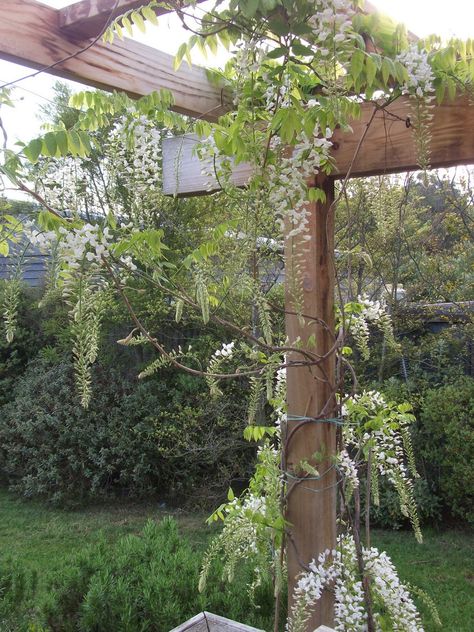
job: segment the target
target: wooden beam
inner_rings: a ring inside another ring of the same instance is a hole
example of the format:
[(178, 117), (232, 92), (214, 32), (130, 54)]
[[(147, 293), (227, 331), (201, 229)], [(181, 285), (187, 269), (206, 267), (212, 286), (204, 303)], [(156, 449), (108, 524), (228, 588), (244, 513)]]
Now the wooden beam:
[(84, 52), (80, 52), (87, 42), (76, 42), (66, 37), (59, 27), (59, 12), (34, 0), (0, 0), (0, 58), (37, 69), (47, 68), (48, 73), (107, 90), (124, 91), (136, 98), (162, 88), (170, 90), (174, 95), (176, 111), (213, 120), (225, 110), (221, 88), (212, 84), (208, 79), (205, 69), (195, 66), (190, 68), (184, 63), (177, 72), (173, 67), (173, 57), (155, 49), (130, 40), (117, 40), (112, 44), (106, 44), (100, 41)]
[[(163, 190), (165, 194), (181, 196), (203, 194), (218, 190), (220, 186), (215, 176), (208, 176), (207, 172), (212, 171), (213, 165), (206, 165), (198, 159), (194, 152), (200, 138), (194, 134), (185, 135), (167, 138), (163, 139)], [(241, 163), (232, 169), (232, 182), (237, 186), (245, 186), (253, 172), (252, 166), (247, 163)]]
[[(81, 37), (88, 38), (94, 38), (101, 34), (104, 28), (114, 19), (128, 11), (138, 9), (144, 5), (148, 4), (148, 0), (118, 0), (118, 5), (116, 0), (80, 0), (59, 10), (59, 25), (62, 31), (68, 35), (76, 39)], [(157, 16), (172, 12), (174, 8), (163, 6), (158, 6), (153, 9)], [(204, 0), (198, 0), (199, 3)]]
[[(401, 97), (384, 110), (378, 110), (373, 121), (370, 125), (361, 149), (355, 158), (357, 147), (369, 124), (374, 107), (371, 103), (363, 106), (361, 118), (352, 123), (353, 133), (336, 132), (333, 139), (335, 143), (333, 154), (337, 165), (336, 174), (342, 178), (349, 172), (355, 176), (381, 175), (387, 173), (403, 172), (418, 169), (415, 138), (413, 126), (412, 105), (408, 97)], [(474, 163), (474, 136), (471, 131), (474, 127), (474, 108), (468, 96), (462, 95), (451, 101), (446, 101), (439, 105), (434, 105), (432, 110), (433, 118), (430, 127), (432, 137), (429, 143), (430, 151), (430, 164), (432, 168), (443, 168)]]
[[(80, 0), (59, 10), (59, 25), (62, 31), (71, 36), (77, 39), (81, 37), (88, 38), (94, 38), (101, 34), (103, 30), (112, 20), (130, 10), (135, 10), (147, 4), (147, 0), (117, 0), (98, 0)], [(163, 14), (170, 11), (163, 7), (157, 7), (155, 11), (157, 15)]]
[[(287, 368), (287, 394), (288, 416), (287, 429), (283, 428), (284, 468), (289, 473), (286, 518), (290, 525), (291, 535), (287, 544), (289, 607), (290, 613), (295, 585), (303, 567), (327, 549), (332, 550), (336, 547), (336, 499), (337, 481), (333, 458), (336, 453), (336, 424), (324, 422), (305, 422), (291, 417), (331, 418), (335, 416), (335, 352), (334, 297), (334, 182), (330, 177), (316, 182), (326, 193), (326, 202), (309, 204), (310, 221), (305, 235), (286, 240), (285, 273), (286, 301), (286, 334), (291, 344), (300, 339), (303, 349), (322, 358), (319, 365)], [(332, 625), (334, 596), (330, 591), (325, 591), (305, 629), (311, 632), (320, 625)], [(301, 464), (304, 460), (318, 469), (320, 479), (305, 475)], [(287, 360), (302, 362), (301, 354), (293, 353)], [(323, 460), (316, 460), (314, 454), (324, 454)], [(313, 345), (309, 342), (310, 336), (316, 341)], [(300, 317), (301, 312), (309, 317)]]
[[(336, 164), (334, 175), (338, 178), (344, 178), (348, 172), (353, 177), (380, 175), (418, 169), (415, 138), (411, 120), (411, 103), (407, 97), (402, 97), (384, 110), (377, 110), (373, 121), (374, 104), (363, 104), (361, 118), (352, 122), (352, 132), (336, 131), (332, 139), (334, 146), (332, 154)], [(430, 142), (431, 164), (433, 168), (449, 167), (474, 163), (474, 136), (471, 132), (474, 127), (474, 108), (466, 95), (433, 107), (432, 138)], [(165, 139), (163, 150), (163, 189), (166, 194), (190, 195), (209, 192), (208, 177), (200, 173), (203, 166), (193, 154), (193, 148), (198, 140), (196, 136)], [(239, 186), (244, 186), (253, 173), (249, 164), (240, 164), (235, 169), (233, 182)], [(220, 184), (214, 179), (211, 189), (217, 190)]]

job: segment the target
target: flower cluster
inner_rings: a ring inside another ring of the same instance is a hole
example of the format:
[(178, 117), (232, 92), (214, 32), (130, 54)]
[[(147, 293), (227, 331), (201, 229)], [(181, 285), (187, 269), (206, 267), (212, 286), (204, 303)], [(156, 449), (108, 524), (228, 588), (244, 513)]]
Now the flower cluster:
[(208, 193), (218, 188), (225, 189), (232, 185), (233, 161), (227, 156), (221, 154), (217, 148), (213, 132), (211, 132), (208, 137), (200, 141), (196, 147), (196, 152), (200, 161), (201, 169), (201, 175), (206, 178), (204, 184)]
[(420, 98), (427, 98), (429, 94), (433, 92), (434, 88), (433, 86), (434, 76), (433, 72), (428, 60), (428, 55), (426, 51), (421, 49), (415, 44), (408, 49), (400, 54), (397, 58), (405, 67), (407, 71), (408, 77), (402, 87), (402, 93), (416, 96)]
[(105, 213), (109, 210), (106, 206), (107, 197), (106, 190), (108, 179), (104, 169), (101, 178), (94, 178), (94, 174), (84, 166), (84, 161), (79, 157), (68, 156), (60, 159), (52, 159), (41, 167), (37, 180), (37, 188), (51, 208), (57, 209), (70, 216), (97, 216)]
[(286, 368), (278, 369), (276, 376), (276, 381), (272, 403), (276, 417), (275, 424), (280, 432), (282, 427), (287, 421), (287, 404), (286, 400), (287, 388), (286, 382), (287, 374)]
[[(267, 441), (258, 450), (256, 471), (248, 489), (241, 498), (234, 498), (230, 491), (230, 501), (218, 508), (208, 521), (221, 519), (224, 523), (223, 529), (212, 542), (204, 557), (200, 578), (199, 589), (204, 590), (213, 560), (218, 559), (223, 562), (223, 576), (229, 583), (233, 580), (235, 567), (242, 564), (243, 559), (251, 559), (254, 578), (251, 589), (256, 587), (263, 577), (272, 567), (276, 576), (281, 576), (283, 572), (278, 553), (278, 541), (281, 536), (280, 496), (282, 481), (279, 465), (280, 453)], [(273, 546), (268, 545), (273, 539)]]
[(369, 347), (369, 339), (370, 335), (369, 324), (375, 325), (380, 330), (389, 346), (396, 348), (398, 347), (394, 337), (392, 322), (385, 303), (379, 300), (372, 301), (366, 296), (358, 296), (358, 304), (360, 307), (360, 311), (352, 315), (350, 320), (349, 329), (364, 360), (368, 358), (370, 354)]
[(343, 438), (346, 449), (365, 454), (370, 449), (371, 457), (372, 490), (374, 502), (378, 505), (378, 476), (384, 476), (394, 486), (398, 494), (402, 513), (410, 519), (417, 539), (422, 540), (418, 517), (413, 495), (413, 482), (411, 477), (417, 477), (409, 430), (409, 426), (414, 420), (409, 403), (397, 405), (387, 402), (381, 394), (375, 391), (366, 391), (347, 399), (342, 412), (348, 422), (343, 427)]
[[(268, 179), (268, 200), (270, 207), (275, 209), (278, 222), (283, 233), (286, 222), (290, 225), (286, 238), (291, 238), (305, 233), (309, 222), (310, 212), (308, 208), (308, 180), (319, 173), (320, 168), (328, 159), (332, 144), (328, 139), (321, 135), (319, 129), (315, 128), (312, 138), (310, 138), (303, 132), (299, 135), (298, 142), (294, 148), (291, 156), (287, 157), (283, 156), (276, 164), (268, 165), (265, 175)], [(276, 136), (273, 140), (273, 149), (277, 149), (276, 145), (279, 145), (279, 140)], [(305, 236), (306, 240), (310, 238), (309, 234)]]
[(229, 358), (232, 356), (235, 344), (233, 340), (229, 343), (223, 343), (221, 349), (216, 350), (213, 355), (216, 357)]
[[(335, 630), (342, 632), (361, 632), (367, 628), (367, 616), (364, 604), (363, 588), (358, 566), (355, 543), (351, 535), (339, 536), (336, 550), (327, 550), (309, 564), (309, 570), (302, 573), (295, 589), (295, 601), (287, 628), (289, 632), (300, 632), (308, 619), (312, 608), (322, 596), (324, 590), (333, 590), (335, 597)], [(419, 614), (407, 588), (400, 580), (392, 562), (385, 552), (380, 552), (375, 548), (362, 548), (362, 554), (365, 571), (371, 580), (371, 589), (373, 596), (374, 611), (373, 615), (377, 632), (385, 630), (388, 617), (392, 629), (414, 632), (423, 632)]]
[(79, 268), (85, 261), (100, 265), (103, 257), (107, 259), (110, 255), (111, 235), (108, 226), (102, 230), (99, 226), (87, 223), (80, 227), (69, 230), (63, 226), (59, 227), (58, 232), (52, 231), (41, 232), (36, 229), (34, 224), (30, 224), (28, 234), (30, 242), (43, 251), (47, 251), (57, 244), (59, 258), (71, 269)]
[(247, 81), (251, 74), (259, 71), (265, 54), (265, 48), (261, 47), (261, 43), (258, 39), (251, 37), (243, 36), (237, 44), (233, 54), (233, 62), (237, 80), (234, 93), (234, 104), (240, 100), (242, 85)]
[(346, 488), (346, 496), (350, 498), (354, 490), (359, 487), (359, 480), (357, 466), (354, 460), (350, 456), (347, 450), (343, 449), (337, 456), (337, 465), (339, 472), (343, 475)]
[(319, 52), (323, 57), (327, 57), (333, 47), (333, 43), (340, 44), (344, 42), (348, 37), (352, 28), (352, 19), (354, 12), (351, 0), (317, 0), (313, 17), (309, 20), (309, 24), (312, 28), (314, 34), (320, 47)]
[[(41, 231), (31, 222), (24, 227), (30, 242), (44, 252), (50, 252), (54, 249), (61, 265), (72, 271), (80, 269), (87, 265), (89, 270), (98, 270), (102, 267), (104, 259), (110, 258), (112, 242), (112, 234), (108, 227), (103, 228), (99, 225), (94, 225), (87, 223), (79, 227), (66, 228), (65, 226), (60, 226), (57, 231)], [(119, 258), (121, 266), (129, 271), (133, 271), (137, 268), (131, 256), (124, 255)]]
[(235, 345), (234, 340), (229, 343), (223, 343), (220, 349), (217, 349), (212, 355), (209, 361), (207, 372), (206, 381), (209, 387), (211, 395), (216, 396), (221, 395), (222, 393), (219, 387), (219, 380), (211, 375), (221, 372), (221, 367), (225, 362), (233, 357)]
[(272, 111), (278, 103), (280, 108), (290, 107), (290, 94), (291, 90), (289, 78), (286, 73), (281, 80), (281, 85), (277, 85), (274, 83), (269, 82), (263, 95), (266, 103), (265, 109), (268, 111)]
[(142, 115), (137, 118), (125, 116), (121, 117), (112, 130), (110, 137), (110, 152), (116, 163), (115, 167), (128, 184), (133, 185), (134, 192), (138, 197), (151, 190), (159, 189), (161, 180), (162, 138), (161, 133), (148, 118)]

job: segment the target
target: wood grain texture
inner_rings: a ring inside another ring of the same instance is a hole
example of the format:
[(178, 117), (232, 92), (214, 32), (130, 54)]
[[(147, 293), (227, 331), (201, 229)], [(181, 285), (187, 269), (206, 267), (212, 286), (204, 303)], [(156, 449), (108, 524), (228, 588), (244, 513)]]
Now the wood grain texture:
[[(418, 169), (413, 127), (407, 127), (407, 120), (411, 118), (411, 102), (403, 96), (385, 110), (378, 110), (367, 131), (375, 105), (369, 104), (363, 105), (361, 118), (352, 122), (352, 132), (336, 131), (332, 139), (334, 146), (332, 154), (336, 164), (334, 175), (341, 179), (349, 172), (352, 177), (379, 175)], [(436, 168), (474, 163), (474, 135), (471, 131), (474, 127), (474, 109), (467, 97), (461, 96), (452, 102), (446, 102), (433, 108), (431, 151), (431, 167)], [(192, 151), (197, 139), (195, 135), (166, 139), (163, 152), (164, 168), (163, 190), (166, 194), (191, 195), (209, 191), (206, 182), (210, 179), (201, 174), (202, 166)], [(234, 181), (239, 186), (244, 186), (252, 174), (251, 166), (243, 163), (236, 167)], [(218, 190), (219, 184), (214, 180), (212, 190)], [(365, 138), (359, 147), (365, 133)]]
[[(317, 366), (297, 366), (287, 368), (287, 394), (288, 416), (333, 417), (335, 413), (334, 387), (335, 383), (335, 353), (330, 353), (335, 341), (334, 330), (334, 182), (331, 177), (315, 183), (326, 191), (326, 203), (309, 203), (310, 221), (305, 236), (310, 235), (311, 239), (306, 241), (300, 236), (286, 240), (285, 250), (286, 310), (286, 333), (291, 345), (299, 338), (303, 348), (324, 358)], [(283, 435), (287, 471), (303, 477), (299, 463), (306, 461), (316, 467), (322, 479), (289, 480), (286, 518), (290, 525), (290, 537), (287, 545), (289, 610), (292, 605), (292, 599), (298, 576), (306, 565), (327, 549), (332, 550), (336, 545), (336, 471), (331, 457), (336, 454), (336, 425), (327, 423), (307, 423), (289, 420)], [(306, 627), (307, 632), (311, 632), (321, 625), (333, 625), (333, 593), (325, 590)], [(303, 360), (301, 354), (295, 352), (287, 359), (294, 362)], [(316, 347), (308, 344), (308, 338), (315, 335)], [(324, 454), (323, 461), (315, 461), (314, 453)], [(299, 318), (298, 313), (305, 314), (304, 318)]]
[[(77, 38), (78, 37), (93, 38), (100, 34), (107, 25), (115, 18), (130, 10), (135, 10), (147, 4), (147, 0), (118, 0), (118, 5), (116, 0), (80, 0), (59, 10), (59, 25), (62, 31)], [(167, 13), (168, 9), (161, 7), (157, 7), (155, 11), (157, 15)]]
[[(163, 144), (163, 192), (168, 195), (191, 195), (219, 190), (220, 186), (216, 178), (205, 175), (201, 172), (205, 166), (195, 155), (195, 148), (200, 139), (194, 134), (180, 136), (164, 139)], [(241, 163), (232, 169), (232, 182), (238, 186), (245, 186), (253, 172), (252, 166), (246, 163)]]
[(123, 91), (134, 97), (142, 96), (161, 88), (169, 89), (174, 95), (176, 111), (192, 115), (200, 115), (211, 120), (215, 119), (223, 110), (220, 88), (212, 85), (208, 80), (205, 69), (195, 66), (190, 68), (184, 63), (176, 73), (173, 68), (173, 57), (148, 46), (129, 40), (117, 40), (112, 44), (98, 42), (91, 48), (75, 57), (61, 62), (65, 57), (77, 54), (86, 45), (88, 41), (73, 41), (62, 33), (59, 26), (59, 12), (33, 0), (0, 0), (0, 57), (38, 70), (60, 61), (49, 73), (103, 89)]
[[(75, 38), (79, 37), (94, 38), (102, 32), (105, 26), (109, 24), (115, 18), (130, 10), (135, 10), (147, 4), (149, 0), (118, 0), (118, 5), (116, 0), (80, 0), (59, 10), (59, 25), (62, 31)], [(169, 13), (173, 9), (159, 6), (154, 9), (157, 16)]]
[(263, 631), (228, 619), (208, 612), (202, 612), (188, 621), (170, 631), (171, 632), (256, 632), (263, 632)]
[[(358, 154), (354, 160), (358, 144), (366, 129), (375, 106), (371, 104), (363, 105), (361, 118), (352, 122), (352, 134), (337, 129), (333, 139), (335, 146), (332, 154), (336, 162), (336, 174), (342, 177), (349, 171), (354, 176), (377, 175), (414, 170), (418, 169), (414, 131), (412, 127), (407, 127), (407, 120), (413, 125), (412, 104), (408, 97), (401, 97), (385, 109), (378, 110)], [(459, 96), (455, 99), (432, 107), (433, 119), (431, 124), (430, 163), (433, 168), (447, 167), (474, 163), (474, 107), (467, 96)]]

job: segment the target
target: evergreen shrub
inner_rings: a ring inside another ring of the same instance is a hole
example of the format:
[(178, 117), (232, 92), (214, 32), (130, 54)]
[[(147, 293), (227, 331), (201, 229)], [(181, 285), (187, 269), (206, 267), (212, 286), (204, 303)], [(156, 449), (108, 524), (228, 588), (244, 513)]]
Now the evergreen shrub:
[(245, 476), (253, 459), (253, 450), (242, 438), (245, 402), (235, 394), (216, 403), (208, 397), (202, 381), (186, 380), (171, 371), (147, 382), (132, 383), (112, 369), (99, 366), (94, 370), (94, 395), (87, 411), (80, 406), (74, 386), (73, 371), (69, 361), (52, 362), (48, 354), (40, 354), (17, 381), (12, 394), (12, 400), (0, 409), (0, 468), (11, 489), (26, 497), (40, 497), (55, 503), (73, 505), (112, 495), (124, 495), (135, 498), (155, 496), (180, 502), (184, 500), (206, 501), (211, 505), (233, 478)]
[(209, 584), (209, 592), (200, 594), (197, 587), (202, 553), (179, 533), (176, 522), (168, 517), (160, 523), (148, 522), (141, 535), (128, 535), (113, 544), (102, 542), (82, 551), (49, 580), (48, 595), (42, 606), (43, 625), (56, 632), (109, 632), (113, 630), (124, 632), (167, 632), (203, 610), (211, 611), (248, 624), (270, 629), (273, 604), (270, 584), (258, 587), (254, 596), (259, 608), (254, 605), (245, 584), (247, 570), (244, 561), (233, 585), (224, 590), (219, 578)]

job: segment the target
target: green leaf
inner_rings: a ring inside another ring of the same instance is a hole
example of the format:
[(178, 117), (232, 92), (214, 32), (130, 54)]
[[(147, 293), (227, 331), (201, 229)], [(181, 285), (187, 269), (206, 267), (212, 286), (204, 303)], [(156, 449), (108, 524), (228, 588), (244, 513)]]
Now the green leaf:
[(38, 218), (38, 223), (40, 227), (47, 231), (55, 230), (65, 223), (61, 218), (47, 210), (44, 210), (39, 213)]
[(179, 47), (174, 60), (174, 70), (177, 71), (181, 65), (183, 59), (186, 54), (187, 50), (187, 46), (188, 46), (186, 42), (184, 42)]
[(320, 188), (316, 187), (312, 187), (308, 189), (308, 199), (309, 201), (318, 202), (324, 203), (326, 200), (326, 196), (324, 190)]
[(31, 163), (36, 163), (41, 153), (43, 144), (41, 139), (33, 139), (23, 150), (24, 154)]
[(314, 55), (314, 51), (309, 47), (304, 45), (297, 41), (292, 44), (292, 51), (293, 51), (295, 55), (304, 56), (312, 56)]
[(276, 59), (283, 56), (287, 54), (289, 48), (285, 47), (278, 47), (270, 51), (266, 55), (268, 59)]
[(444, 101), (446, 89), (446, 85), (443, 81), (439, 81), (436, 86), (435, 89), (436, 96), (438, 104), (442, 103)]
[(240, 8), (242, 12), (245, 17), (250, 18), (254, 17), (258, 9), (259, 4), (259, 0), (241, 0), (240, 4)]
[(448, 96), (451, 101), (455, 99), (457, 91), (457, 87), (456, 82), (452, 79), (450, 78), (446, 80), (447, 86)]
[(394, 74), (394, 70), (392, 62), (388, 58), (384, 58), (382, 62), (382, 76), (384, 83), (384, 84), (388, 84), (388, 81), (391, 75), (393, 76)]
[(146, 33), (146, 28), (142, 15), (137, 11), (133, 11), (130, 16), (132, 21), (138, 28), (142, 33)]
[(56, 135), (52, 132), (48, 132), (43, 139), (43, 150), (45, 154), (52, 157), (55, 156), (57, 148)]
[(377, 72), (377, 66), (375, 62), (370, 55), (366, 57), (365, 66), (366, 70), (367, 84), (371, 87), (373, 83)]
[(68, 144), (69, 150), (73, 155), (77, 155), (80, 154), (81, 150), (81, 143), (79, 135), (73, 130), (69, 132), (68, 137)]
[(268, 24), (270, 30), (274, 33), (279, 36), (286, 36), (290, 32), (291, 28), (288, 22), (280, 18), (272, 18)]
[(148, 6), (144, 6), (146, 7), (142, 7), (141, 12), (144, 17), (154, 25), (158, 25), (158, 19), (156, 14), (155, 11)]
[(59, 131), (56, 135), (56, 139), (57, 147), (61, 155), (63, 156), (67, 155), (68, 151), (68, 142), (67, 133), (64, 131)]
[(352, 55), (351, 64), (351, 74), (355, 81), (359, 77), (362, 71), (364, 64), (364, 59), (365, 55), (360, 49), (356, 49)]
[(133, 30), (132, 25), (128, 17), (124, 16), (121, 21), (122, 25), (125, 29), (126, 30), (129, 37), (133, 37)]

